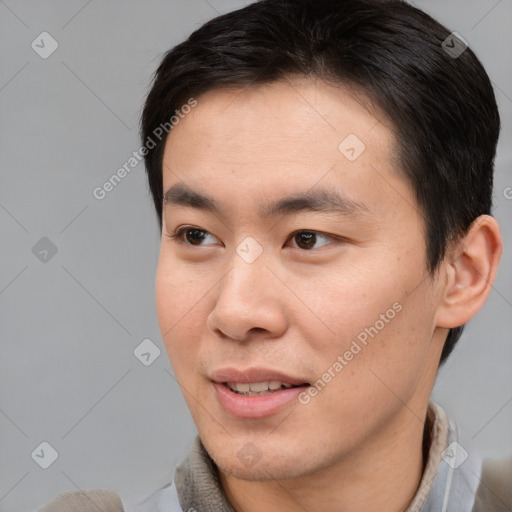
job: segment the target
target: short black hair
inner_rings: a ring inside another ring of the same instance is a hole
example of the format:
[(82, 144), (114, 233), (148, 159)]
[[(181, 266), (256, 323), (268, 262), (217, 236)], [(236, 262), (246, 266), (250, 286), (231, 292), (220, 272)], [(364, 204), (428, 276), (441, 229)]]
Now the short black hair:
[[(163, 192), (162, 163), (166, 136), (154, 137), (160, 126), (171, 128), (169, 120), (189, 99), (218, 88), (257, 86), (293, 76), (314, 77), (358, 91), (393, 123), (400, 171), (413, 188), (424, 222), (427, 269), (432, 276), (443, 258), (448, 244), (463, 235), (478, 216), (491, 213), (494, 158), (500, 129), (500, 120), (492, 85), (481, 63), (470, 48), (465, 49), (461, 39), (424, 12), (401, 0), (260, 0), (240, 9), (212, 19), (191, 34), (189, 38), (166, 53), (158, 68), (142, 114), (141, 127), (142, 143), (152, 148), (145, 153), (145, 164), (150, 188), (161, 229)], [(445, 361), (462, 333), (461, 326), (450, 330), (441, 357), (441, 364)], [(449, 48), (460, 49), (460, 56)]]

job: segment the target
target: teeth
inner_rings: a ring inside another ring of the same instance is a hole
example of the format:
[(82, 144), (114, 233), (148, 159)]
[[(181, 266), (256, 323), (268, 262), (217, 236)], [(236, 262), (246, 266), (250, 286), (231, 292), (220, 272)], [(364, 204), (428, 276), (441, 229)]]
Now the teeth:
[(270, 382), (266, 381), (264, 382), (254, 383), (250, 383), (249, 385), (250, 391), (255, 392), (260, 392), (267, 391), (269, 388), (269, 383)]
[(264, 382), (248, 383), (242, 383), (230, 382), (226, 383), (231, 390), (236, 392), (240, 394), (252, 395), (263, 394), (268, 394), (274, 391), (278, 390), (282, 388), (289, 388), (293, 387), (292, 385), (287, 383), (283, 383), (279, 381), (262, 381)]
[(241, 392), (249, 392), (250, 390), (250, 384), (248, 383), (235, 383), (234, 388), (234, 390)]

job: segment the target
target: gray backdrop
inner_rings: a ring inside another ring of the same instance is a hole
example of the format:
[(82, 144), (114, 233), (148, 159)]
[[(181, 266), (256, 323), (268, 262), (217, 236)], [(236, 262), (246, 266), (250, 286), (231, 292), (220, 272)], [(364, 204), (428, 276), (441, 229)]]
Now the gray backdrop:
[[(35, 509), (61, 490), (104, 486), (118, 491), (129, 508), (158, 487), (169, 482), (175, 465), (184, 457), (196, 432), (176, 383), (159, 334), (154, 305), (154, 279), (160, 238), (141, 162), (101, 201), (92, 194), (138, 150), (138, 120), (151, 75), (164, 52), (209, 18), (249, 3), (231, 0), (132, 1), (68, 0), (0, 0), (0, 138), (1, 158), (0, 225), (2, 236), (0, 279), (1, 354), (0, 363), (0, 512), (18, 512)], [(512, 108), (511, 51), (512, 0), (425, 0), (414, 2), (461, 34), (484, 62), (494, 84), (503, 119), (503, 130), (496, 163), (495, 211), (505, 237), (505, 253), (498, 279), (487, 305), (467, 329), (458, 348), (440, 374), (433, 397), (455, 417), (483, 455), (495, 457), (512, 452), (512, 347), (511, 238), (512, 189), (511, 160)]]

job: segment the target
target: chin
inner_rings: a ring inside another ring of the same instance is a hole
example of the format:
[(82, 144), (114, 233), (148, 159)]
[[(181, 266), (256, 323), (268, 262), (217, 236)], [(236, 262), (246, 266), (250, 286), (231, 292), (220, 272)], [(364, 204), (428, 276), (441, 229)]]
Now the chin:
[(261, 452), (256, 450), (251, 442), (242, 444), (242, 448), (236, 447), (230, 443), (223, 447), (209, 445), (203, 441), (205, 447), (219, 469), (224, 474), (241, 480), (254, 481), (288, 480), (305, 476), (320, 469), (322, 465), (312, 459), (305, 453), (301, 454), (297, 452), (296, 446), (290, 446), (289, 452), (281, 444), (281, 448), (267, 445)]
[(297, 478), (305, 476), (311, 472), (294, 464), (289, 461), (284, 461), (280, 464), (274, 460), (269, 459), (265, 460), (262, 459), (252, 467), (247, 467), (241, 464), (239, 460), (227, 459), (222, 458), (218, 461), (218, 457), (215, 461), (218, 468), (226, 475), (239, 479), (249, 481), (268, 481), (285, 480)]

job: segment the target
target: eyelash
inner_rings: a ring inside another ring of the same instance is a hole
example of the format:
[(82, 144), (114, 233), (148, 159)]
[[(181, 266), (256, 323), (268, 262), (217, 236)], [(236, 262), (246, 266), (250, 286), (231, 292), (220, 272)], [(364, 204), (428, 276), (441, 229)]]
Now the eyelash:
[[(209, 232), (203, 229), (193, 226), (183, 226), (185, 227), (178, 228), (172, 235), (166, 234), (170, 239), (191, 247), (200, 247), (202, 244), (195, 245), (189, 243), (185, 241), (184, 236), (188, 230), (197, 230), (202, 232), (206, 234), (214, 236)], [(311, 230), (297, 230), (290, 234), (287, 240), (293, 239), (297, 235), (301, 233), (312, 233), (337, 242), (342, 242), (347, 240), (340, 237), (336, 237), (332, 235), (329, 235), (319, 231)], [(299, 247), (292, 247), (305, 252), (309, 252), (315, 249), (303, 249)], [(324, 245), (330, 245), (329, 243)]]

